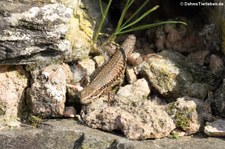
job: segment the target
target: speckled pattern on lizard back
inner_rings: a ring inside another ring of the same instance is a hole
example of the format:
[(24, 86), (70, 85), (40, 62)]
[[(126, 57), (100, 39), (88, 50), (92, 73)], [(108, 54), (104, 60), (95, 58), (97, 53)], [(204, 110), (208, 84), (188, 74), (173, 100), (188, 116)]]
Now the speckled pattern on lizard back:
[(101, 69), (95, 76), (91, 81), (78, 95), (82, 104), (88, 104), (90, 103), (96, 98), (103, 94), (103, 92), (109, 89), (110, 89), (116, 85), (119, 84), (120, 80), (123, 78), (127, 62), (127, 57), (133, 52), (136, 41), (136, 37), (133, 35), (129, 35), (120, 48), (113, 54), (112, 58), (101, 67)]

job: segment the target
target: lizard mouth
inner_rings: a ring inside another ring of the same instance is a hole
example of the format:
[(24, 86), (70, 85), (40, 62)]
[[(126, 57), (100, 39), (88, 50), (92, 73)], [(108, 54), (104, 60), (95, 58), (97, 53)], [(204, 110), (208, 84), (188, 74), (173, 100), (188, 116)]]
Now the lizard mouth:
[(90, 104), (92, 101), (91, 102), (92, 98), (86, 98), (88, 99), (84, 99), (80, 100), (80, 103), (84, 105)]
[(82, 96), (82, 91), (79, 95), (80, 101), (81, 104), (86, 105), (92, 103), (94, 99), (95, 99), (99, 96), (94, 96), (94, 95), (86, 97)]

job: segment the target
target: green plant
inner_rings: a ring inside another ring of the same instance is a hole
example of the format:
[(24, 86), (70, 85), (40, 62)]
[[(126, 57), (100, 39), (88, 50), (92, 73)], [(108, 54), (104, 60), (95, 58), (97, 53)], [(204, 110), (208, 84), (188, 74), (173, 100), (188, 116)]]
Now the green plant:
[[(127, 0), (123, 10), (121, 14), (120, 18), (117, 24), (117, 26), (115, 30), (109, 37), (106, 42), (103, 43), (104, 46), (104, 43), (109, 43), (113, 42), (118, 35), (122, 34), (136, 31), (146, 29), (157, 26), (165, 24), (178, 23), (186, 25), (186, 23), (181, 21), (164, 21), (156, 23), (142, 25), (138, 26), (134, 26), (148, 15), (160, 7), (157, 5), (145, 12), (138, 17), (137, 16), (148, 2), (149, 2), (149, 0), (145, 0), (142, 4), (132, 15), (129, 19), (124, 22), (124, 18), (128, 10), (131, 6), (133, 4), (134, 0)], [(107, 6), (105, 10), (103, 8), (102, 4), (102, 0), (99, 0), (99, 4), (102, 15), (102, 18), (100, 22), (99, 27), (95, 35), (95, 36), (93, 40), (95, 44), (97, 40), (102, 28), (104, 23), (110, 7), (112, 2), (112, 0), (109, 0)], [(137, 17), (137, 19), (133, 19), (136, 17)]]
[(28, 123), (34, 127), (37, 127), (35, 128), (39, 127), (39, 126), (43, 121), (44, 120), (39, 117), (32, 115), (31, 114), (28, 118)]

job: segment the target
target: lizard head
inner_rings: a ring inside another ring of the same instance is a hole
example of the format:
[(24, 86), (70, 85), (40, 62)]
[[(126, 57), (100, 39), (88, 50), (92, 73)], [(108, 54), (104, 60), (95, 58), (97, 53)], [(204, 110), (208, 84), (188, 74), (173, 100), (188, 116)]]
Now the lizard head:
[(89, 87), (88, 87), (84, 89), (78, 94), (78, 96), (80, 99), (81, 104), (85, 104), (84, 105), (91, 103), (97, 96), (96, 97), (96, 92), (93, 88)]
[(121, 48), (126, 49), (125, 51), (125, 55), (128, 56), (133, 52), (136, 42), (136, 37), (132, 34), (130, 35), (129, 35), (125, 41), (123, 43), (121, 47)]

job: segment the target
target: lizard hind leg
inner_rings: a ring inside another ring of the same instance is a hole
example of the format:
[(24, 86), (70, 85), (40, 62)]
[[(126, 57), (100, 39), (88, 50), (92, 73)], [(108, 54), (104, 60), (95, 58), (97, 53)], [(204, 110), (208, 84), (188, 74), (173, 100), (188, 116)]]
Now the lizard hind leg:
[(108, 96), (107, 100), (108, 98), (107, 102), (109, 106), (112, 106), (115, 101), (114, 97), (115, 95), (115, 94), (112, 89), (113, 88), (110, 88), (106, 90), (102, 93)]

